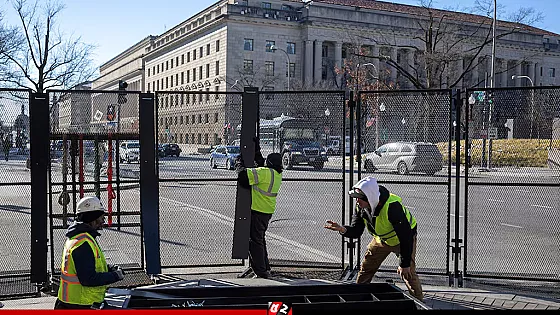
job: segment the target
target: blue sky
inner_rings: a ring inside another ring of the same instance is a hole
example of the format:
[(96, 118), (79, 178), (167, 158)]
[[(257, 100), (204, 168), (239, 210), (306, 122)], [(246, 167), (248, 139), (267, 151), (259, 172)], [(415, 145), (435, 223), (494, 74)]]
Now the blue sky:
[[(145, 37), (149, 35), (157, 35), (187, 19), (198, 12), (215, 3), (215, 0), (162, 0), (158, 1), (134, 0), (60, 0), (67, 6), (59, 17), (59, 26), (63, 32), (82, 37), (83, 41), (97, 46), (94, 61), (97, 67)], [(558, 0), (498, 0), (498, 4), (504, 5), (507, 11), (514, 11), (519, 8), (530, 6), (544, 14), (544, 20), (534, 26), (560, 34), (560, 19), (558, 19)], [(8, 22), (13, 23), (17, 21), (9, 0), (0, 0), (0, 10), (4, 12)], [(455, 0), (434, 0), (433, 5), (438, 8), (445, 8), (456, 7), (459, 1)], [(419, 0), (394, 0), (390, 2), (418, 5)], [(459, 3), (463, 7), (471, 7), (476, 0), (464, 0)]]

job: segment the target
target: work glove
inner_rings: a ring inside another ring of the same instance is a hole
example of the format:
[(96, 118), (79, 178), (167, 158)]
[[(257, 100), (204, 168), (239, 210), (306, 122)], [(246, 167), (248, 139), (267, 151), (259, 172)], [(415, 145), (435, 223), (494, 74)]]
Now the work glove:
[(236, 157), (235, 162), (235, 164), (234, 165), (236, 173), (238, 174), (244, 171), (245, 169), (243, 158), (241, 154), (240, 154)]
[(112, 265), (114, 264), (108, 264), (108, 270), (111, 271), (115, 271), (119, 269), (120, 269), (122, 268), (118, 265), (116, 264)]
[(124, 274), (123, 270), (119, 268), (120, 269), (118, 269), (114, 271), (113, 271), (117, 277), (118, 281), (122, 280), (123, 278), (124, 280)]

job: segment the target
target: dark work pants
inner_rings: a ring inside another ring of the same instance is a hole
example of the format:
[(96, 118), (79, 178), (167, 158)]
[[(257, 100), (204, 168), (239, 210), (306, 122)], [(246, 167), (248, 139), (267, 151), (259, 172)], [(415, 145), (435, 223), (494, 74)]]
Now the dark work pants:
[(266, 277), (266, 272), (270, 270), (265, 238), (265, 234), (270, 220), (273, 214), (267, 214), (252, 210), (251, 211), (250, 239), (249, 246), (249, 257), (251, 266), (254, 272), (257, 276)]

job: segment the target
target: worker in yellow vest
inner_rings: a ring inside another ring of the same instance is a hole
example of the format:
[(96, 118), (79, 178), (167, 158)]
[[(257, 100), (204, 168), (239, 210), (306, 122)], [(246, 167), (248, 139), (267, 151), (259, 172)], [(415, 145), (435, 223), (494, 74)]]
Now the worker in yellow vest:
[[(251, 189), (251, 216), (249, 250), (249, 259), (252, 270), (257, 278), (271, 278), (271, 270), (266, 245), (265, 236), (269, 222), (276, 208), (276, 198), (282, 182), (282, 156), (278, 153), (270, 153), (264, 162), (264, 166), (258, 166), (254, 168), (243, 168), (242, 158), (240, 155), (236, 164), (236, 169), (238, 173), (238, 183), (243, 187)], [(259, 160), (263, 160), (257, 140), (257, 145), (255, 155), (255, 164), (260, 165)]]
[(383, 262), (389, 254), (394, 253), (400, 258), (399, 266), (397, 272), (404, 281), (410, 294), (423, 302), (423, 294), (421, 284), (416, 272), (415, 260), (417, 239), (417, 226), (416, 219), (402, 203), (401, 197), (391, 193), (383, 186), (379, 186), (375, 177), (365, 177), (353, 186), (349, 193), (350, 197), (357, 200), (356, 208), (350, 225), (342, 226), (333, 221), (327, 221), (325, 228), (337, 231), (346, 238), (360, 238), (365, 228), (374, 237), (368, 246), (356, 279), (356, 283), (369, 283)]
[(55, 303), (55, 309), (89, 309), (95, 304), (103, 304), (107, 285), (123, 279), (125, 274), (118, 265), (107, 265), (103, 252), (95, 238), (101, 235), (98, 231), (103, 229), (105, 209), (97, 197), (88, 196), (81, 199), (77, 205), (77, 220), (68, 228), (62, 256), (61, 274), (58, 298)]

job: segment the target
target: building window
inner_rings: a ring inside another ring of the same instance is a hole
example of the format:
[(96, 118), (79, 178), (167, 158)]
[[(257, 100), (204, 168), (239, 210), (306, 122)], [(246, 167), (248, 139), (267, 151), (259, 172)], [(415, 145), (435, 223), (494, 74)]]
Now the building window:
[(159, 64), (157, 66), (157, 73), (159, 74), (160, 71)]
[(274, 46), (275, 46), (275, 41), (267, 40), (266, 43), (266, 52), (273, 52), (275, 51), (271, 48)]
[(185, 56), (186, 55), (182, 54), (181, 59), (181, 64), (184, 64), (185, 62)]
[(184, 123), (184, 117), (182, 116), (180, 116), (180, 124), (183, 125)]
[[(272, 93), (265, 93), (265, 99), (270, 100), (274, 99), (274, 94)], [(264, 89), (262, 90), (267, 91), (274, 91), (274, 87), (270, 86), (266, 86), (262, 88)]]
[(193, 52), (193, 60), (196, 60), (196, 49), (194, 49)]
[(344, 59), (348, 57), (347, 56), (348, 48), (345, 46), (343, 46), (342, 49), (341, 57)]
[(184, 82), (184, 74), (186, 73), (182, 72), (181, 73), (181, 83), (183, 86)]
[(216, 61), (215, 68), (215, 74), (216, 76), (219, 75), (220, 71), (219, 70), (219, 61), (220, 60)]
[(209, 123), (209, 114), (205, 114), (205, 123)]
[(170, 64), (171, 65), (170, 68), (173, 69), (174, 65), (174, 60), (173, 59), (169, 60), (171, 61)]
[(185, 117), (185, 124), (189, 124), (189, 117), (187, 114)]
[(176, 73), (175, 78), (175, 84), (178, 85), (179, 85), (179, 73)]
[(210, 64), (206, 64), (206, 78), (209, 78), (210, 76)]
[[(201, 124), (202, 122), (202, 116), (200, 113), (198, 116), (198, 123)], [(201, 95), (200, 93), (199, 95)]]
[(266, 61), (265, 64), (265, 75), (270, 76), (274, 76), (274, 62), (272, 61)]
[(215, 96), (215, 100), (218, 100), (219, 98), (219, 93), (218, 95), (219, 90), (219, 86), (215, 86), (215, 92), (216, 92)]
[(286, 53), (287, 52), (289, 54), (295, 54), (296, 52), (296, 44), (292, 42), (288, 42), (287, 45)]
[(150, 77), (150, 68), (148, 68), (147, 76)]
[(150, 89), (150, 83), (148, 83), (148, 89), (147, 89), (149, 93)]
[(202, 134), (199, 133), (197, 139), (198, 137), (197, 142), (197, 144), (203, 144), (201, 143), (202, 141)]
[(294, 77), (295, 75), (295, 63), (289, 63), (289, 65), (287, 65), (286, 77), (288, 77), (288, 74), (290, 77)]
[(247, 51), (253, 51), (253, 39), (244, 39), (244, 50)]
[(549, 71), (549, 77), (551, 78), (555, 78), (555, 68), (550, 68)]
[(208, 44), (207, 45), (206, 55), (210, 55), (210, 46), (212, 45)]
[(176, 115), (174, 118), (174, 124), (177, 125), (178, 125), (178, 118)]
[(179, 66), (179, 56), (176, 56), (176, 61), (175, 65), (178, 66)]
[(202, 100), (203, 94), (201, 93), (197, 95), (200, 97), (198, 99), (199, 103), (202, 103)]
[(168, 81), (169, 77), (167, 77), (165, 78), (166, 86), (165, 84), (166, 88), (165, 86), (166, 89), (169, 88), (169, 79)]
[(187, 70), (186, 74), (187, 82), (188, 83), (190, 83), (190, 70)]
[(156, 91), (159, 91), (160, 89), (159, 84), (159, 80), (156, 81), (157, 85)]
[(169, 61), (166, 61), (165, 64), (165, 69), (166, 71), (169, 70)]
[(253, 73), (253, 60), (244, 60), (243, 65), (243, 69), (245, 73)]
[(173, 81), (174, 83), (173, 76), (172, 74), (170, 77), (170, 86), (172, 89), (173, 85)]
[[(195, 124), (195, 115), (192, 115), (191, 118), (191, 124)], [(193, 143), (194, 141), (194, 135), (193, 137)]]
[(201, 66), (199, 66), (199, 80), (202, 80), (203, 78), (203, 67)]
[(219, 116), (218, 113), (214, 113), (214, 123), (217, 123), (218, 121)]
[(323, 58), (327, 58), (328, 56), (328, 46), (324, 45), (322, 47), (322, 56)]
[(193, 68), (193, 82), (196, 81), (196, 68)]
[(220, 40), (216, 40), (215, 47), (216, 45), (216, 52), (219, 52), (220, 46)]
[(209, 134), (205, 134), (204, 144), (208, 144), (208, 137), (209, 139), (208, 135)]
[(187, 63), (190, 62), (190, 52), (187, 52)]
[(327, 65), (322, 65), (322, 71), (321, 76), (322, 74), (322, 80), (327, 80), (328, 74)]
[(199, 50), (199, 57), (202, 58), (203, 56), (203, 47), (200, 47)]
[[(190, 95), (188, 94), (186, 94), (186, 104), (190, 104)], [(188, 116), (186, 116), (187, 122), (188, 124)]]
[(267, 2), (262, 2), (262, 8), (265, 9), (271, 9), (271, 3)]

